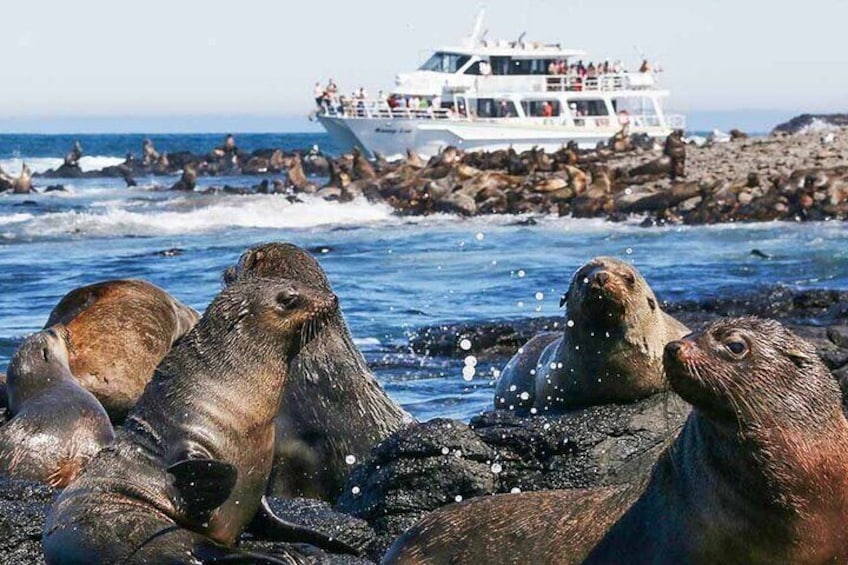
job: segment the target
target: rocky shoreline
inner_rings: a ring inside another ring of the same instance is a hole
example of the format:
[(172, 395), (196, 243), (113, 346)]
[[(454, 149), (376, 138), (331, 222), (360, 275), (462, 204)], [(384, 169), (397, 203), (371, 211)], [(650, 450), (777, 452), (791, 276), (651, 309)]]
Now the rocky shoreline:
[[(524, 415), (508, 411), (486, 412), (466, 423), (455, 420), (437, 419), (408, 427), (374, 448), (369, 457), (354, 467), (335, 508), (318, 501), (273, 499), (270, 504), (285, 518), (325, 532), (361, 550), (362, 558), (314, 552), (309, 558), (314, 563), (356, 564), (377, 561), (394, 538), (428, 512), (455, 501), (489, 494), (627, 483), (640, 485), (660, 453), (685, 420), (690, 408), (670, 392), (627, 405), (603, 405), (561, 414)], [(756, 315), (780, 320), (801, 336), (812, 342), (845, 391), (848, 386), (848, 291), (822, 290), (796, 290), (778, 285), (752, 290), (748, 294), (663, 304), (665, 310), (694, 328), (722, 316)], [(473, 354), (483, 358), (504, 360), (539, 329), (560, 327), (562, 316), (469, 324), (450, 324), (421, 329), (410, 336), (410, 345), (419, 355), (452, 356)], [(43, 563), (40, 541), (45, 511), (55, 493), (50, 488), (23, 481), (0, 480), (0, 550), (11, 564)], [(243, 548), (285, 555), (291, 545), (255, 538), (248, 534), (240, 539)], [(463, 338), (472, 342), (470, 351), (458, 347)]]
[[(642, 136), (629, 136), (624, 130), (594, 150), (583, 150), (571, 145), (551, 154), (540, 151), (465, 152), (451, 146), (427, 162), (412, 154), (403, 160), (388, 162), (382, 156), (371, 162), (357, 150), (334, 159), (314, 150), (291, 153), (269, 147), (247, 154), (227, 145), (204, 156), (182, 151), (139, 160), (129, 155), (123, 164), (83, 173), (78, 164), (78, 155), (72, 152), (60, 168), (43, 173), (44, 179), (122, 177), (131, 187), (139, 176), (182, 174), (171, 189), (193, 191), (200, 176), (244, 175), (258, 178), (252, 187), (213, 187), (205, 191), (240, 194), (261, 193), (286, 194), (293, 202), (305, 194), (332, 201), (346, 202), (358, 199), (387, 204), (401, 215), (453, 214), (464, 216), (495, 214), (543, 214), (622, 221), (631, 218), (643, 218), (643, 225), (683, 224), (694, 225), (744, 221), (819, 221), (848, 219), (848, 131), (845, 116), (804, 116), (783, 124), (767, 137), (751, 138), (735, 129), (727, 142), (709, 141), (701, 147), (692, 141), (671, 151)], [(0, 190), (26, 191), (31, 185), (0, 172)]]

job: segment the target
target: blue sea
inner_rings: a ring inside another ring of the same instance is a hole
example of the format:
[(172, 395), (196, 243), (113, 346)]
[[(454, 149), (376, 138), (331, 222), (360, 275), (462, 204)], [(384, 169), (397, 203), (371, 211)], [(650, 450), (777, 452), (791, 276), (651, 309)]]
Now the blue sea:
[[(604, 221), (546, 217), (524, 226), (518, 217), (459, 218), (444, 216), (405, 218), (394, 215), (388, 207), (364, 202), (330, 203), (308, 197), (296, 205), (277, 195), (215, 195), (172, 193), (156, 190), (174, 183), (177, 177), (138, 178), (138, 188), (126, 189), (121, 179), (56, 180), (36, 179), (37, 188), (61, 182), (69, 191), (34, 195), (0, 195), (0, 373), (23, 336), (41, 328), (54, 304), (70, 289), (101, 280), (132, 277), (149, 280), (201, 311), (221, 287), (220, 274), (249, 246), (266, 241), (289, 241), (313, 250), (330, 277), (356, 340), (389, 394), (421, 420), (439, 416), (467, 419), (490, 406), (497, 364), (480, 363), (469, 380), (462, 359), (425, 358), (409, 352), (407, 335), (419, 327), (443, 323), (557, 315), (559, 299), (575, 269), (595, 255), (613, 255), (635, 262), (662, 299), (677, 300), (745, 292), (762, 284), (848, 289), (848, 230), (845, 223), (770, 223), (691, 227), (641, 228), (638, 219), (616, 225)], [(84, 148), (83, 169), (96, 169), (121, 162), (130, 150), (139, 156), (143, 135), (0, 135), (0, 166), (15, 175), (26, 161), (35, 172), (58, 166), (76, 138)], [(330, 154), (338, 151), (323, 134), (235, 134), (238, 145), (247, 151), (263, 147), (302, 149), (316, 145)], [(159, 151), (189, 150), (203, 154), (221, 143), (224, 134), (151, 136)], [(200, 185), (250, 186), (259, 183), (257, 177), (201, 178)], [(766, 261), (750, 254), (755, 247), (773, 257)], [(165, 256), (159, 251), (181, 248), (181, 255)]]

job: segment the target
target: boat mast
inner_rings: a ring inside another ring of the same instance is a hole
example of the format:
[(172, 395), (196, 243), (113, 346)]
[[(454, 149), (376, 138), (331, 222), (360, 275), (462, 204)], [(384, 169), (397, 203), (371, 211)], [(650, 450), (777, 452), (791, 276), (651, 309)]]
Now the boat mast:
[(478, 45), (482, 38), (484, 33), (483, 27), (485, 14), (485, 7), (481, 6), (477, 16), (471, 33), (463, 42), (463, 47), (470, 49)]

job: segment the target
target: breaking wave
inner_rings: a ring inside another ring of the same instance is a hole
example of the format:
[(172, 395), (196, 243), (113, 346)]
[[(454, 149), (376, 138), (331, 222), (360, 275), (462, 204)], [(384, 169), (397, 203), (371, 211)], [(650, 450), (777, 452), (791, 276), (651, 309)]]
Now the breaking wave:
[[(126, 208), (130, 203), (123, 201), (97, 208), (51, 212), (39, 215), (23, 213), (0, 217), (5, 239), (55, 237), (64, 235), (105, 236), (153, 236), (200, 233), (230, 228), (304, 228), (332, 225), (362, 225), (388, 220), (393, 212), (386, 206), (357, 201), (341, 204), (310, 197), (301, 203), (291, 203), (282, 195), (259, 195), (245, 197), (223, 197), (216, 199), (209, 205), (187, 209), (183, 206), (163, 206), (159, 203), (149, 203), (145, 206), (132, 205), (130, 210)], [(171, 200), (171, 204), (180, 204)]]
[[(13, 158), (0, 160), (0, 166), (7, 173), (14, 176), (19, 175), (25, 162), (28, 165), (33, 173), (43, 173), (51, 169), (56, 169), (63, 164), (63, 158), (43, 157), (35, 158)], [(80, 169), (85, 172), (101, 170), (106, 167), (119, 165), (124, 162), (124, 158), (113, 157), (109, 156), (83, 156), (79, 162)]]

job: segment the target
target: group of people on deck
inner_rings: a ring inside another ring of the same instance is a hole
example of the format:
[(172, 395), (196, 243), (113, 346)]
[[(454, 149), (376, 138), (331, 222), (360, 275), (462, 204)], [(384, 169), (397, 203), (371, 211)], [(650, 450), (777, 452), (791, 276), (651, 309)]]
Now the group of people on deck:
[[(583, 78), (596, 78), (603, 75), (610, 74), (619, 74), (627, 71), (626, 70), (619, 59), (611, 64), (608, 60), (601, 63), (589, 62), (587, 66), (582, 60), (576, 62), (569, 65), (565, 60), (551, 61), (548, 67), (548, 75), (568, 75)], [(639, 68), (639, 72), (644, 74), (653, 70), (645, 58)]]

